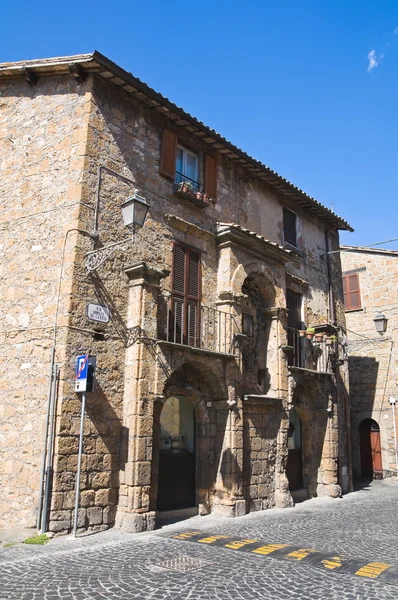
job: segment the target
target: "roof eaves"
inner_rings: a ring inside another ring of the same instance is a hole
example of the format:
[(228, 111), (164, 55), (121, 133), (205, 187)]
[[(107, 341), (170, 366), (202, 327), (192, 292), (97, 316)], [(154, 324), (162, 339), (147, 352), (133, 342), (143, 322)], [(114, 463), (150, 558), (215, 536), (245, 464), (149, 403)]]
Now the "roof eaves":
[(133, 75), (122, 68), (97, 51), (93, 53), (47, 59), (39, 59), (0, 64), (0, 76), (10, 76), (22, 74), (25, 69), (36, 71), (43, 74), (47, 69), (65, 67), (65, 72), (70, 65), (78, 63), (87, 67), (89, 71), (96, 71), (95, 65), (111, 72), (113, 76), (108, 78), (115, 83), (116, 79), (126, 83), (125, 89), (129, 88), (137, 94), (142, 94), (151, 100), (158, 109), (162, 109), (162, 115), (171, 117), (175, 115), (180, 118), (175, 124), (181, 126), (192, 126), (198, 130), (196, 134), (217, 151), (225, 150), (228, 157), (246, 166), (253, 176), (259, 177), (277, 189), (283, 194), (297, 199), (321, 218), (329, 222), (339, 229), (347, 230), (352, 232), (353, 228), (343, 219), (299, 188), (264, 164), (252, 157), (229, 141), (213, 129), (191, 115)]

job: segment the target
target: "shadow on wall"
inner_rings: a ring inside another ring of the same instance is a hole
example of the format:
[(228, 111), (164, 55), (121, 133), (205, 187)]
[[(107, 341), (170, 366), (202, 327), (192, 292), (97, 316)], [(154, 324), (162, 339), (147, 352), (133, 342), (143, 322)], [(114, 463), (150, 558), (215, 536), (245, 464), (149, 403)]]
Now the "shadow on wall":
[(360, 450), (359, 427), (360, 422), (366, 418), (371, 418), (374, 410), (376, 392), (379, 367), (379, 363), (375, 358), (371, 357), (350, 356), (348, 360), (349, 374), (351, 421), (352, 456), (353, 464), (353, 477), (357, 482), (361, 477), (361, 463)]
[(245, 499), (250, 510), (259, 510), (272, 507), (275, 489), (277, 449), (277, 438), (281, 423), (282, 414), (275, 405), (274, 410), (254, 404), (250, 404), (245, 407), (243, 419), (243, 491)]

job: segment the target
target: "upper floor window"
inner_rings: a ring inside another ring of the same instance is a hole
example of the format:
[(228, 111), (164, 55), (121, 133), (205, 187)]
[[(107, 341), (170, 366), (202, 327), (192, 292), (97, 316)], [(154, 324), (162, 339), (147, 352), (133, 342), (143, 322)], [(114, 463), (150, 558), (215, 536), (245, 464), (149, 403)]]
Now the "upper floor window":
[(297, 248), (297, 215), (291, 211), (283, 207), (283, 224), (284, 242), (289, 244)]
[(177, 135), (172, 130), (164, 129), (162, 133), (162, 141), (160, 157), (160, 173), (172, 180), (178, 186), (186, 182), (186, 192), (192, 192), (193, 199), (197, 195), (199, 201), (203, 200), (205, 205), (208, 198), (215, 199), (217, 190), (217, 161), (211, 156), (207, 155), (201, 156), (178, 143)]
[(176, 168), (175, 179), (176, 183), (186, 182), (193, 187), (195, 191), (199, 191), (199, 157), (189, 150), (179, 145), (178, 144), (176, 155)]
[(200, 313), (201, 291), (201, 255), (197, 251), (174, 242), (173, 251), (172, 288), (172, 296), (171, 313), (169, 319), (169, 339), (178, 343), (194, 346), (200, 345)]
[(361, 308), (361, 302), (359, 280), (359, 273), (352, 273), (350, 274), (343, 275), (343, 281), (344, 303), (346, 310), (353, 310)]

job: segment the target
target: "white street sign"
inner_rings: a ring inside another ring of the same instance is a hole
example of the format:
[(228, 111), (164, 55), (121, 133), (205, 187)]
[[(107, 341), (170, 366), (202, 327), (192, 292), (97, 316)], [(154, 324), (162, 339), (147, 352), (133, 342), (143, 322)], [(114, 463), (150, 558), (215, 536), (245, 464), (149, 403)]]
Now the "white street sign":
[(96, 304), (90, 303), (87, 307), (87, 315), (89, 319), (95, 321), (104, 323), (108, 323), (110, 319), (110, 311), (108, 307), (103, 305)]

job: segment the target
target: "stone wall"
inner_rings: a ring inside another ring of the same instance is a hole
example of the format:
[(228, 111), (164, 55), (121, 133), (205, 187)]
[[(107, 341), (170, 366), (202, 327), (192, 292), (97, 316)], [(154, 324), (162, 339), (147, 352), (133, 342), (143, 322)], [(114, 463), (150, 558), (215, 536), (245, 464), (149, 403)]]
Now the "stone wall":
[[(163, 400), (174, 392), (186, 395), (191, 388), (202, 431), (198, 441), (202, 456), (208, 457), (198, 473), (197, 501), (203, 514), (213, 509), (232, 516), (244, 512), (247, 505), (252, 509), (289, 504), (290, 497), (283, 474), (287, 453), (286, 412), (291, 404), (288, 368), (282, 346), (286, 343), (285, 292), (287, 284), (305, 295), (304, 319), (308, 325), (329, 317), (327, 265), (321, 258), (325, 250), (325, 223), (210, 148), (204, 141), (197, 140), (94, 75), (79, 85), (70, 77), (42, 79), (34, 86), (14, 81), (0, 96), (6, 106), (8, 123), (5, 138), (2, 199), (14, 198), (5, 223), (2, 299), (6, 298), (3, 357), (6, 375), (1, 379), (8, 396), (1, 409), (8, 422), (2, 430), (7, 448), (3, 470), (8, 474), (1, 507), (8, 522), (24, 517), (32, 525), (36, 506), (50, 351), (58, 305), (56, 348), (60, 373), (57, 410), (54, 473), (50, 528), (56, 532), (71, 529), (81, 401), (74, 391), (76, 355), (87, 353), (97, 356), (96, 392), (88, 395), (84, 435), (79, 527), (108, 527), (117, 517), (120, 525), (132, 531), (153, 528), (155, 515), (159, 416)], [(242, 310), (258, 312), (244, 286), (256, 280), (269, 312), (266, 322), (259, 323), (254, 351), (256, 368), (242, 376), (242, 348), (236, 350), (236, 357), (224, 357), (152, 343), (164, 329), (165, 295), (171, 288), (172, 246), (173, 240), (195, 248), (202, 253), (202, 304), (231, 313), (240, 324)], [(162, 131), (166, 127), (175, 129), (181, 142), (202, 155), (210, 153), (218, 162), (218, 194), (215, 202), (203, 210), (173, 195), (172, 182), (158, 173)], [(215, 222), (239, 223), (275, 243), (282, 243), (282, 206), (298, 212), (300, 255), (286, 263), (241, 247), (217, 248)], [(134, 244), (126, 241), (97, 272), (87, 273), (83, 261), (87, 252), (130, 236), (122, 224), (120, 205), (136, 188), (151, 206), (144, 228), (136, 234)], [(100, 328), (87, 318), (88, 301), (109, 305), (113, 317), (108, 325)], [(282, 412), (241, 404), (247, 392), (280, 399)], [(62, 270), (60, 302), (56, 301), (61, 266)], [(341, 306), (341, 287), (335, 287), (336, 302)], [(336, 234), (331, 234), (331, 250), (339, 244)], [(268, 336), (268, 347), (260, 347), (263, 332)], [(269, 369), (269, 374), (259, 381), (259, 370)], [(80, 229), (69, 234), (64, 244), (67, 229)], [(345, 318), (338, 308), (339, 324)], [(16, 447), (23, 439), (23, 453)]]
[[(40, 470), (44, 441), (44, 433), (51, 351), (54, 341), (54, 327), (57, 313), (57, 345), (56, 362), (63, 366), (65, 358), (66, 327), (69, 319), (71, 282), (77, 233), (66, 231), (77, 227), (82, 198), (82, 177), (85, 167), (85, 156), (90, 90), (90, 82), (78, 86), (72, 78), (40, 78), (35, 86), (30, 87), (26, 81), (16, 80), (1, 84), (0, 107), (0, 202), (1, 206), (0, 265), (0, 296), (2, 308), (0, 316), (1, 343), (0, 348), (0, 399), (1, 435), (0, 471), (2, 475), (0, 494), (0, 527), (11, 525), (33, 526), (36, 521)], [(63, 381), (59, 382), (59, 398), (63, 393)], [(61, 289), (58, 285), (62, 269)]]
[[(386, 477), (396, 471), (392, 410), (388, 400), (390, 396), (397, 396), (396, 381), (397, 377), (398, 357), (396, 351), (398, 320), (398, 308), (396, 290), (396, 282), (398, 278), (398, 254), (393, 252), (372, 250), (364, 251), (355, 248), (342, 252), (342, 264), (344, 273), (358, 273), (362, 308), (346, 312), (348, 335), (350, 394), (354, 472), (355, 477), (359, 477), (361, 473), (358, 428), (361, 421), (366, 418), (372, 418), (379, 424), (380, 430), (383, 470)], [(373, 319), (379, 311), (388, 318), (388, 327), (384, 337), (376, 332)]]

